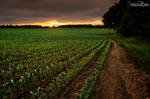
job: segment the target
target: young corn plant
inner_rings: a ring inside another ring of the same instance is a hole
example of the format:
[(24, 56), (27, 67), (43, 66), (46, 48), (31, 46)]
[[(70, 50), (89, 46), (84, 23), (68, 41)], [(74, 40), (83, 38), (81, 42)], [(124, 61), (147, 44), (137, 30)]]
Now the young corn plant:
[(96, 88), (96, 83), (98, 78), (98, 74), (97, 73), (95, 77), (95, 75), (90, 77), (90, 79), (86, 85), (85, 85), (84, 89), (81, 89), (81, 91), (78, 95), (78, 93), (76, 94), (79, 99), (89, 99), (91, 94), (93, 93)]
[(30, 93), (35, 99), (39, 99), (40, 93), (39, 95), (41, 87), (38, 87), (36, 91), (37, 92), (30, 91)]

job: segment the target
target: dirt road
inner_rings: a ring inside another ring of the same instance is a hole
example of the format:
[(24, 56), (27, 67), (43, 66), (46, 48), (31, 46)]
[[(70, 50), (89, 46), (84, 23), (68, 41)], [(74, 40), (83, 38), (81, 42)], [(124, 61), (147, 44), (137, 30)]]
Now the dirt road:
[(101, 71), (99, 79), (101, 81), (96, 90), (95, 96), (96, 94), (96, 99), (150, 99), (148, 87), (147, 87), (150, 76), (144, 71), (142, 70), (136, 69), (132, 63), (128, 61), (125, 51), (121, 48), (114, 42), (113, 41), (114, 45), (111, 50), (105, 65), (103, 70)]

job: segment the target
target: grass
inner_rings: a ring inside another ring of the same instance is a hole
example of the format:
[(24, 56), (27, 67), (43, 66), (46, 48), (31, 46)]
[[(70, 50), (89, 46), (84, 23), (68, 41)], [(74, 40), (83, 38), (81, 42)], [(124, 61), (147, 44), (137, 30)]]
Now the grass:
[(110, 38), (117, 42), (118, 43), (127, 50), (129, 57), (134, 60), (137, 65), (138, 66), (142, 68), (144, 68), (150, 70), (150, 42), (147, 42), (135, 37), (126, 38), (121, 36), (117, 34), (109, 34), (105, 36), (109, 38)]

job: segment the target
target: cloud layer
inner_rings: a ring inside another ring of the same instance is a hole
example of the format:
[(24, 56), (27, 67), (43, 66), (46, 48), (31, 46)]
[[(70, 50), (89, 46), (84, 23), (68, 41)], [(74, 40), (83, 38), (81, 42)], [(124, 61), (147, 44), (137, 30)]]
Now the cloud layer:
[(35, 23), (40, 22), (40, 23), (52, 20), (56, 20), (60, 22), (79, 22), (94, 21), (99, 19), (102, 18), (103, 14), (107, 11), (109, 7), (113, 5), (115, 2), (115, 0), (0, 0), (0, 5), (1, 3), (0, 10), (0, 24), (18, 24)]

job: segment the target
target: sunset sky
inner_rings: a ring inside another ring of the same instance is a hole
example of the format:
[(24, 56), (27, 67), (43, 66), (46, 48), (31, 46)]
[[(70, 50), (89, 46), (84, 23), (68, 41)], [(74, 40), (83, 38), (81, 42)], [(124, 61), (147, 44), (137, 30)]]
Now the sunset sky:
[(109, 7), (113, 5), (117, 0), (0, 0), (0, 24), (20, 24), (20, 25), (24, 24), (28, 24), (48, 26), (53, 26), (71, 24), (91, 24), (95, 25), (99, 24), (103, 24), (102, 22), (102, 18), (103, 14), (107, 11)]

